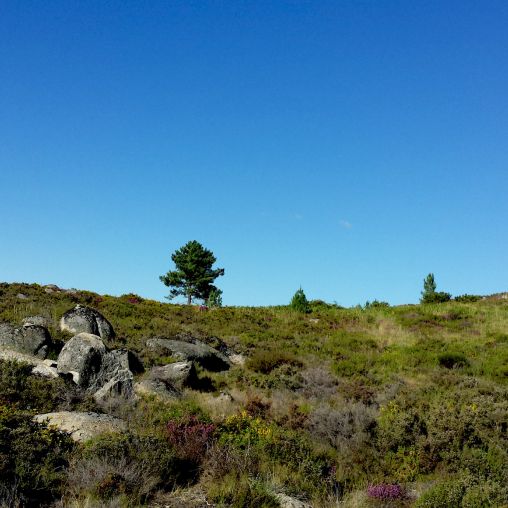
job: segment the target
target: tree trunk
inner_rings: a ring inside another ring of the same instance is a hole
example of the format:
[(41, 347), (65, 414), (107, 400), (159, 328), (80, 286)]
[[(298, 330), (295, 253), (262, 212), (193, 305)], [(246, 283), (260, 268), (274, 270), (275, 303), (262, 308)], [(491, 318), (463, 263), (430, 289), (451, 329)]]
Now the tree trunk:
[(189, 294), (187, 298), (187, 304), (190, 305), (191, 305), (192, 301), (192, 296)]

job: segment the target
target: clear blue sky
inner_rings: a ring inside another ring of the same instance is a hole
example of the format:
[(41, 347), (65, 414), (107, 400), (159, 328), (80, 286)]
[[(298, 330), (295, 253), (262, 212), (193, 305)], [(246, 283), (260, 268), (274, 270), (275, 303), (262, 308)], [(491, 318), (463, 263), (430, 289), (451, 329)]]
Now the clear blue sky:
[(301, 284), (308, 297), (352, 305), (376, 298), (394, 303), (417, 302), (425, 274), (435, 272), (439, 290), (485, 294), (508, 289), (508, 1), (396, 1), (392, 0), (320, 1), (2, 1), (0, 10), (0, 280), (51, 283), (112, 294), (131, 292), (161, 300), (168, 291), (157, 278), (171, 267), (170, 253), (193, 238), (213, 251), (227, 274), (218, 280), (225, 305), (285, 304)]

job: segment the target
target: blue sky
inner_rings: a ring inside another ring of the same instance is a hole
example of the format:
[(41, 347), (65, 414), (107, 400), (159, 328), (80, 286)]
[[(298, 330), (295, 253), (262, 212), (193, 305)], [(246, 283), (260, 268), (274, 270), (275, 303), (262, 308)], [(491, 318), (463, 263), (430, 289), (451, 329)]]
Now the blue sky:
[(485, 294), (508, 289), (508, 29), (507, 1), (198, 1), (18, 2), (5, 0), (0, 5), (0, 280), (50, 283), (111, 294), (134, 293), (161, 300), (168, 291), (157, 278), (171, 267), (170, 253), (193, 238), (214, 251), (226, 275), (217, 281), (227, 305), (286, 304), (301, 284), (308, 297), (352, 305), (376, 298), (394, 303), (417, 302), (425, 274), (435, 272), (439, 290)]

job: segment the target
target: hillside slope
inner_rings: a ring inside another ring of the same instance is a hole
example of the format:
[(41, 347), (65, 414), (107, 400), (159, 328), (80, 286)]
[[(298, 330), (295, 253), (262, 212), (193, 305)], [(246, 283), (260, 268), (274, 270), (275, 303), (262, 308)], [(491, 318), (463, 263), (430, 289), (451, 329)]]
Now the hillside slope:
[[(146, 504), (174, 506), (280, 506), (288, 496), (314, 506), (498, 506), (508, 503), (508, 300), (498, 296), (474, 302), (344, 309), (314, 301), (311, 314), (297, 314), (284, 307), (210, 309), (159, 303), (131, 295), (118, 297), (25, 284), (0, 284), (0, 321), (19, 326), (27, 316), (43, 316), (55, 344), (50, 356), (56, 358), (62, 345), (73, 335), (58, 330), (59, 317), (78, 303), (96, 309), (110, 321), (117, 335), (105, 345), (110, 349), (126, 348), (138, 355), (147, 370), (177, 360), (146, 348), (146, 340), (156, 337), (202, 342), (220, 350), (232, 351), (238, 360), (230, 369), (214, 372), (197, 365), (197, 381), (184, 389), (181, 397), (163, 401), (153, 396), (139, 396), (131, 400), (116, 399), (100, 404), (61, 378), (49, 381), (32, 375), (30, 369), (11, 361), (3, 361), (0, 371), (0, 460), (0, 499), (29, 504), (48, 504), (60, 499), (64, 506), (131, 506)], [(61, 435), (30, 423), (33, 414), (58, 410), (87, 411), (110, 414), (127, 421), (127, 432), (102, 436), (83, 444), (67, 442)], [(38, 459), (34, 449), (46, 457), (43, 468), (33, 471), (30, 465)], [(15, 441), (18, 428), (24, 437)]]

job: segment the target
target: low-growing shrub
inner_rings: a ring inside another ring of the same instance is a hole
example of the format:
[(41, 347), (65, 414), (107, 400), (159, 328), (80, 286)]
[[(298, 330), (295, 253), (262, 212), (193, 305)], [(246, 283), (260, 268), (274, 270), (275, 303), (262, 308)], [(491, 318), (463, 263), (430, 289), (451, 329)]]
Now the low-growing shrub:
[(482, 299), (481, 295), (479, 295), (465, 294), (454, 297), (454, 301), (462, 303), (472, 303)]
[(372, 309), (389, 308), (390, 304), (387, 302), (383, 301), (379, 301), (376, 299), (371, 302), (367, 301), (364, 306), (364, 309)]
[(280, 351), (258, 350), (247, 360), (247, 367), (253, 371), (264, 374), (268, 374), (276, 368), (286, 364), (300, 367), (302, 365), (300, 360), (295, 355)]
[(348, 450), (357, 450), (372, 437), (372, 432), (375, 427), (376, 410), (360, 402), (352, 402), (336, 408), (324, 404), (320, 406), (312, 412), (307, 422), (307, 427), (311, 435), (315, 438), (324, 441), (342, 453), (344, 453)]
[(280, 504), (274, 495), (268, 488), (266, 484), (258, 479), (251, 478), (246, 475), (239, 476), (239, 475), (232, 473), (209, 487), (208, 493), (212, 501), (216, 503), (220, 506), (227, 506), (233, 508), (279, 508)]
[(383, 501), (388, 501), (401, 500), (406, 497), (405, 489), (401, 485), (397, 484), (386, 484), (383, 483), (379, 484), (372, 484), (368, 486), (367, 490), (367, 494), (370, 498)]
[(71, 410), (92, 411), (96, 409), (96, 404), (90, 394), (85, 393), (72, 383), (65, 382), (62, 378), (48, 379), (36, 376), (31, 374), (33, 367), (26, 363), (9, 360), (0, 360), (0, 404), (10, 404), (13, 408), (41, 413), (59, 410)]
[(198, 464), (202, 461), (207, 450), (210, 445), (216, 429), (214, 424), (200, 421), (196, 416), (192, 416), (176, 421), (169, 421), (166, 426), (168, 439), (174, 448), (177, 455), (181, 458), (190, 461), (191, 463)]
[(245, 409), (250, 416), (257, 417), (262, 417), (266, 416), (269, 412), (271, 407), (271, 403), (263, 400), (258, 396), (252, 396), (248, 398), (248, 399), (245, 405)]
[(106, 500), (118, 496), (124, 496), (124, 506), (136, 506), (147, 501), (159, 489), (165, 490), (186, 483), (193, 475), (185, 463), (178, 459), (171, 445), (164, 438), (152, 436), (137, 436), (130, 434), (106, 434), (89, 441), (77, 449), (71, 461), (66, 496), (68, 500), (99, 499)]
[(450, 480), (436, 485), (425, 492), (420, 496), (414, 505), (415, 508), (461, 508), (462, 499), (465, 492), (464, 484), (459, 480)]
[(14, 410), (12, 407), (0, 406), (0, 507), (4, 503), (10, 506), (31, 506), (35, 507), (48, 504), (53, 500), (59, 499), (66, 476), (65, 470), (67, 466), (70, 453), (73, 448), (73, 441), (66, 435), (34, 422), (31, 415)]

